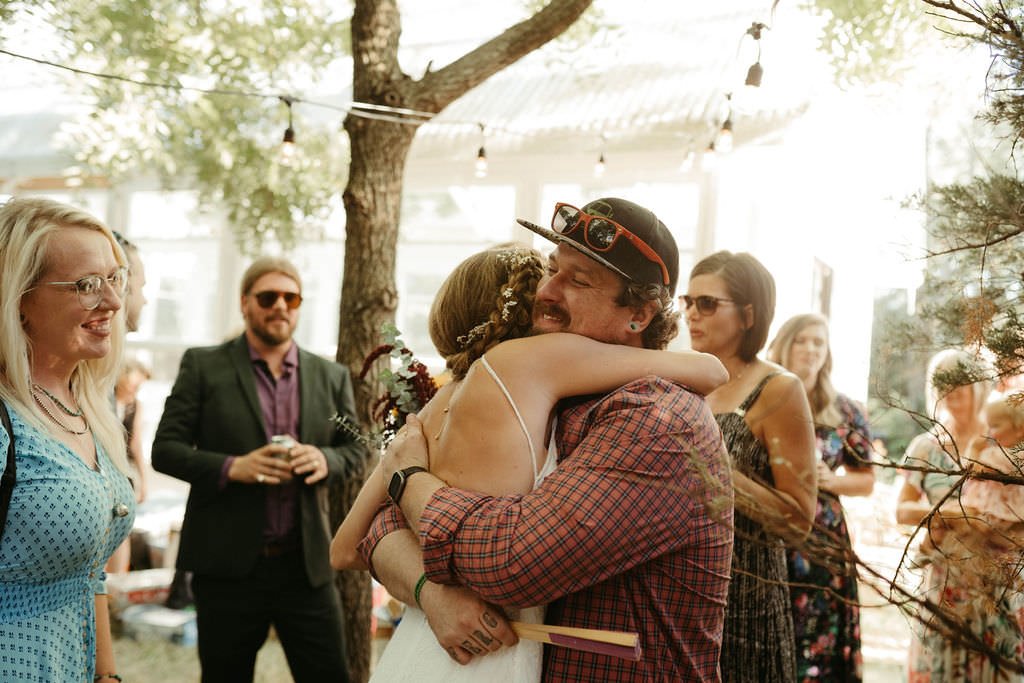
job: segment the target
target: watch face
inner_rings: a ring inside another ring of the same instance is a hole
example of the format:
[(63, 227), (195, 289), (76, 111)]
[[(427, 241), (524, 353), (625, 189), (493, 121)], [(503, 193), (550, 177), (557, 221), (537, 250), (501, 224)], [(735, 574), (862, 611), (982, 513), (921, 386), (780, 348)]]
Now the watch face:
[(399, 471), (394, 473), (389, 483), (388, 490), (388, 496), (397, 506), (402, 491), (404, 487), (404, 480), (405, 478), (403, 472)]

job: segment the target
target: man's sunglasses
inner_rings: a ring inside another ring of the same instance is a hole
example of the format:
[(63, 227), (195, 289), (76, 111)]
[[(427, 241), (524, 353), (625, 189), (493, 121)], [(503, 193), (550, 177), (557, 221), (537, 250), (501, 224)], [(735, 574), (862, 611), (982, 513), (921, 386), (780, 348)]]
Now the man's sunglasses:
[(662, 259), (648, 244), (624, 227), (609, 218), (588, 214), (573, 206), (565, 203), (557, 203), (551, 223), (554, 232), (567, 236), (579, 228), (583, 229), (584, 243), (596, 252), (609, 252), (620, 236), (624, 237), (647, 259), (660, 267), (664, 285), (668, 286), (670, 282), (668, 270)]
[(735, 303), (734, 300), (706, 295), (691, 297), (688, 295), (683, 295), (679, 298), (685, 303), (685, 310), (689, 310), (691, 306), (695, 305), (699, 314), (709, 316), (715, 314), (718, 308), (720, 303)]
[(279, 298), (283, 298), (288, 309), (293, 310), (299, 308), (302, 302), (302, 297), (300, 293), (272, 290), (268, 290), (255, 293), (252, 295), (256, 300), (259, 306), (266, 309), (272, 308), (277, 302)]

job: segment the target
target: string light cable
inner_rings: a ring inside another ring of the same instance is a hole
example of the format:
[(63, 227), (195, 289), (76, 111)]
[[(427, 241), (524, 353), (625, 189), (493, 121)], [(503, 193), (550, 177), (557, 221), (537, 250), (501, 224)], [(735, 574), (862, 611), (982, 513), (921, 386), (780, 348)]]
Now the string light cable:
[[(241, 89), (190, 86), (179, 83), (161, 82), (84, 69), (0, 48), (0, 54), (84, 76), (127, 83), (142, 87), (159, 88), (175, 91), (200, 93), (205, 95), (242, 97), (256, 99), (275, 99), (285, 104), (288, 110), (288, 125), (283, 136), (280, 155), (288, 159), (294, 154), (295, 132), (292, 120), (293, 105), (298, 104), (317, 107), (367, 119), (419, 126), (424, 124), (475, 127), (480, 129), (481, 143), (474, 162), (477, 177), (486, 177), (488, 162), (485, 144), (487, 134), (496, 132), (521, 137), (529, 136), (529, 132), (473, 121), (450, 119), (436, 120), (438, 113), (350, 100), (346, 103), (336, 104), (296, 96)], [(745, 85), (760, 87), (763, 70), (761, 63), (761, 33), (771, 27), (755, 20), (741, 38), (741, 43), (749, 35), (757, 44), (757, 59), (749, 68)], [(602, 132), (599, 156), (594, 168), (595, 177), (602, 177), (605, 167), (606, 133)], [(732, 137), (731, 102), (727, 116), (718, 135)], [(714, 154), (716, 146), (713, 138), (707, 152)], [(719, 140), (718, 148), (728, 147), (728, 141)], [(773, 18), (778, 0), (771, 5)], [(694, 149), (689, 149), (690, 159)], [(728, 101), (732, 95), (726, 95)]]
[(435, 117), (435, 113), (404, 108), (354, 101), (339, 105), (293, 96), (246, 90), (189, 86), (178, 83), (159, 82), (78, 68), (0, 48), (0, 54), (81, 75), (133, 84), (144, 87), (152, 87), (185, 92), (195, 92), (209, 95), (232, 96), (260, 99), (276, 99), (286, 102), (289, 108), (294, 104), (303, 104), (346, 113), (365, 118), (417, 125), (430, 121)]

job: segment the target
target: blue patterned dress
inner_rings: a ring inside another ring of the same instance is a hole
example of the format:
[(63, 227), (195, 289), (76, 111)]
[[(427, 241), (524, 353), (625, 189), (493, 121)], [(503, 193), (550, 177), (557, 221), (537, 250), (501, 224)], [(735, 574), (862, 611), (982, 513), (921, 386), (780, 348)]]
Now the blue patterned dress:
[[(801, 549), (789, 549), (787, 555), (789, 581), (797, 648), (797, 675), (800, 682), (856, 683), (862, 680), (862, 661), (857, 568), (852, 561), (851, 540), (840, 498), (833, 493), (819, 489), (812, 532)], [(837, 427), (817, 426), (816, 439), (823, 463), (833, 472), (842, 465), (847, 471), (871, 468), (870, 430), (863, 412), (851, 399), (841, 394), (836, 397), (836, 405), (841, 417)]]
[[(69, 682), (93, 681), (96, 644), (94, 594), (105, 593), (103, 568), (108, 557), (130, 532), (134, 519), (134, 496), (128, 479), (118, 471), (106, 453), (97, 446), (99, 469), (95, 471), (62, 443), (25, 422), (15, 411), (9, 409), (15, 434), (17, 475), (0, 550), (0, 681)], [(7, 432), (0, 427), (0, 473), (6, 468)], [(130, 513), (118, 517), (114, 508), (123, 502)]]

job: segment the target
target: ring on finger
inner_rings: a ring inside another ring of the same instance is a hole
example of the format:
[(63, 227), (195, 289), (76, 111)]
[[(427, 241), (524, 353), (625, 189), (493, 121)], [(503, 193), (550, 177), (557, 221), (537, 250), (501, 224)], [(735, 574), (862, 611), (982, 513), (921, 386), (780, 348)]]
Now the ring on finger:
[(259, 472), (256, 476), (256, 481), (261, 484), (265, 483), (266, 478), (264, 474)]

